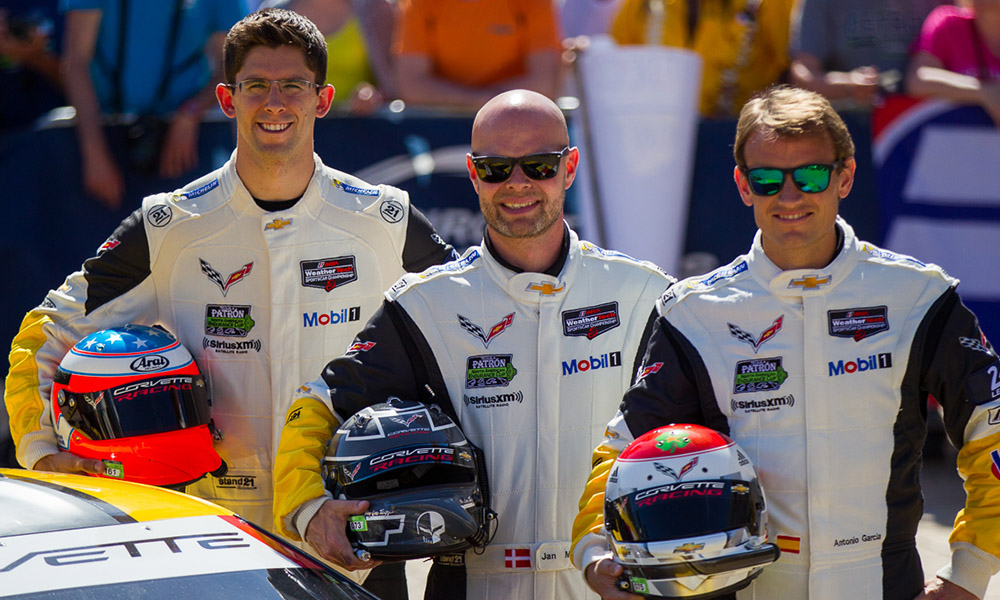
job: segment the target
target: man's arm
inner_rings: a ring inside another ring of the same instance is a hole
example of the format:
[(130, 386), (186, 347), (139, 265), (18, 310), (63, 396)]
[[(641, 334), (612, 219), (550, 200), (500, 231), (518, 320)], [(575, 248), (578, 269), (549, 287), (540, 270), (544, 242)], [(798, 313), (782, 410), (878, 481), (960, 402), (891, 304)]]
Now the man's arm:
[(124, 188), (124, 178), (110, 151), (103, 131), (102, 114), (90, 73), (90, 64), (94, 55), (102, 13), (98, 10), (71, 10), (66, 14), (62, 64), (62, 71), (67, 99), (76, 109), (76, 126), (82, 164), (85, 191), (111, 209), (117, 209), (121, 204)]
[(906, 89), (909, 94), (920, 97), (934, 97), (958, 103), (978, 105), (982, 106), (993, 120), (996, 125), (1000, 128), (1000, 82), (992, 80), (982, 81), (976, 77), (964, 75), (945, 69), (938, 58), (927, 52), (920, 52), (911, 60), (906, 77)]
[[(150, 274), (149, 251), (140, 209), (124, 220), (94, 257), (85, 261), (81, 270), (70, 275), (58, 289), (50, 291), (43, 302), (26, 315), (12, 343), (9, 369), (4, 396), (19, 463), (26, 468), (92, 472), (85, 463), (81, 464), (70, 456), (59, 456), (56, 435), (50, 419), (49, 400), (53, 373), (68, 349), (87, 334), (109, 327), (129, 323), (152, 324), (156, 322), (156, 305)], [(54, 463), (40, 461), (47, 456), (53, 456)]]
[(579, 504), (579, 512), (574, 522), (571, 554), (574, 565), (582, 569), (589, 586), (606, 599), (633, 598), (614, 587), (618, 570), (610, 564), (611, 554), (603, 524), (604, 494), (608, 475), (617, 456), (636, 437), (654, 428), (674, 422), (704, 424), (727, 433), (729, 428), (716, 405), (707, 372), (693, 347), (662, 315), (654, 321), (642, 364), (637, 372), (635, 384), (626, 391), (618, 414), (609, 422), (603, 442), (594, 450), (592, 471)]
[(452, 246), (446, 242), (439, 236), (426, 216), (411, 204), (407, 225), (406, 238), (402, 255), (403, 267), (407, 272), (419, 272), (429, 267), (451, 261), (460, 257)]
[[(1000, 374), (1000, 359), (979, 328), (975, 315), (964, 306), (952, 287), (938, 301), (920, 326), (925, 334), (919, 341), (921, 350), (919, 367), (920, 389), (933, 395), (943, 407), (945, 427), (951, 441), (959, 450), (957, 465), (967, 493), (965, 508), (957, 515), (954, 528), (949, 538), (952, 554), (951, 563), (937, 572), (937, 576), (981, 598), (991, 577), (1000, 569), (1000, 516), (995, 508), (1000, 505)], [(949, 597), (933, 595), (949, 589), (931, 580), (927, 589), (928, 597)]]
[[(304, 539), (323, 557), (348, 569), (371, 568), (375, 563), (362, 561), (355, 556), (346, 535), (346, 520), (350, 515), (363, 513), (368, 502), (337, 500), (327, 491), (322, 475), (323, 460), (329, 442), (338, 426), (364, 407), (382, 402), (390, 396), (427, 401), (429, 395), (423, 387), (425, 377), (413, 368), (410, 358), (427, 347), (426, 343), (404, 311), (388, 300), (372, 317), (345, 355), (334, 359), (324, 368), (321, 379), (299, 388), (282, 431), (274, 466), (275, 495), (274, 500), (275, 527), (278, 532), (292, 539)], [(432, 356), (421, 354), (426, 364), (433, 364)], [(448, 400), (443, 391), (438, 397)]]

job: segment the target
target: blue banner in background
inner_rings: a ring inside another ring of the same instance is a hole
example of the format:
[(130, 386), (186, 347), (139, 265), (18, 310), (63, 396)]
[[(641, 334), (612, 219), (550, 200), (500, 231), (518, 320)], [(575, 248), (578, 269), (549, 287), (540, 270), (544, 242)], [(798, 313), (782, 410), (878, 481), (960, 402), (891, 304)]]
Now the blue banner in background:
[(995, 347), (1000, 341), (1000, 153), (1000, 132), (986, 113), (979, 107), (959, 106), (940, 101), (921, 101), (899, 97), (893, 98), (873, 116), (877, 125), (874, 132), (873, 154), (878, 173), (879, 194), (883, 215), (880, 239), (886, 248), (937, 264), (961, 282), (958, 288), (964, 303), (978, 315), (983, 330)]

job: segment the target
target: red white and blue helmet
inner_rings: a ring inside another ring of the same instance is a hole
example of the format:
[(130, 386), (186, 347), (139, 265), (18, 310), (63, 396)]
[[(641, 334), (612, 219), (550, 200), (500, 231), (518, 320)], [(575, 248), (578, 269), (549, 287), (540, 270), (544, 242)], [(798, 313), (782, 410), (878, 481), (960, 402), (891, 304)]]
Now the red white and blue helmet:
[(636, 439), (619, 455), (609, 475), (605, 497), (605, 525), (616, 561), (625, 568), (619, 584), (623, 590), (646, 597), (659, 598), (707, 598), (735, 591), (749, 585), (765, 566), (777, 560), (780, 550), (768, 541), (766, 502), (756, 470), (746, 452), (726, 435), (699, 425), (674, 424), (650, 431)]
[(88, 458), (103, 460), (105, 465), (104, 477), (170, 487), (183, 486), (208, 474), (223, 475), (227, 467), (213, 448), (213, 433), (210, 429), (210, 404), (206, 383), (191, 355), (174, 336), (163, 329), (130, 324), (96, 332), (86, 336), (70, 349), (55, 371), (51, 395), (51, 416), (60, 449)]

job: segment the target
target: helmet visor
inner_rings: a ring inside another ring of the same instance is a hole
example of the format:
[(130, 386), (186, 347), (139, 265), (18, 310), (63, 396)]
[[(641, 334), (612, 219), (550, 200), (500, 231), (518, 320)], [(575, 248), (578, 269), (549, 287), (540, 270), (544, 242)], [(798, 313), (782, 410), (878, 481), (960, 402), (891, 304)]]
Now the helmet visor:
[(132, 382), (97, 392), (78, 393), (62, 390), (58, 399), (61, 411), (71, 425), (95, 440), (113, 439), (174, 431), (208, 423), (210, 415), (206, 383), (201, 375), (170, 375)]
[(605, 517), (608, 528), (620, 542), (635, 542), (656, 541), (694, 537), (746, 527), (753, 536), (757, 534), (757, 513), (762, 506), (762, 498), (758, 483), (734, 480), (715, 480), (674, 483), (637, 491), (616, 499), (607, 500), (605, 504)]

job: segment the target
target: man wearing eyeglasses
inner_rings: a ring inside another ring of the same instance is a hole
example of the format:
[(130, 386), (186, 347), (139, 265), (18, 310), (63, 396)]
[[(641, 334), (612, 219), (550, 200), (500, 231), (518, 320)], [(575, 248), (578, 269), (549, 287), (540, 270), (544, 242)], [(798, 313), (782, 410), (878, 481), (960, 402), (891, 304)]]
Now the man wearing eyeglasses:
[[(770, 518), (769, 537), (783, 550), (779, 561), (769, 566), (737, 597), (836, 599), (981, 598), (1000, 559), (1000, 361), (956, 291), (957, 282), (939, 267), (862, 242), (838, 215), (838, 206), (851, 190), (856, 166), (853, 143), (843, 122), (822, 95), (791, 87), (776, 87), (747, 102), (737, 123), (734, 178), (743, 203), (752, 209), (759, 229), (748, 253), (709, 274), (678, 282), (657, 301), (658, 312), (643, 361), (643, 376), (628, 391), (595, 456), (595, 467), (574, 528), (574, 563), (583, 569), (590, 585), (608, 599), (634, 597), (617, 588), (623, 569), (610, 558), (604, 536), (601, 499), (611, 462), (631, 440), (656, 427), (675, 422), (703, 424), (732, 436), (760, 472)], [(959, 449), (958, 464), (969, 497), (951, 535), (952, 562), (925, 583), (915, 542), (922, 501), (919, 479), (928, 393), (943, 405), (948, 436)], [(692, 566), (723, 551), (689, 557)]]
[(320, 379), (300, 388), (282, 434), (275, 468), (277, 529), (303, 535), (323, 557), (353, 569), (370, 565), (356, 557), (344, 533), (347, 518), (364, 513), (368, 502), (332, 500), (326, 494), (320, 472), (325, 445), (339, 425), (363, 407), (394, 397), (437, 403), (455, 413), (467, 438), (485, 452), (492, 508), (499, 515), (491, 543), (483, 549), (434, 559), (425, 598), (482, 600), (594, 598), (568, 560), (573, 508), (590, 468), (588, 456), (603, 434), (605, 422), (634, 376), (655, 300), (673, 280), (654, 265), (581, 241), (564, 220), (564, 198), (577, 173), (579, 151), (570, 144), (565, 120), (557, 105), (539, 93), (516, 89), (492, 98), (476, 115), (467, 167), (486, 222), (483, 244), (469, 249), (460, 260), (401, 278), (390, 290), (381, 309), (358, 336), (350, 352), (329, 362)]
[(91, 332), (128, 323), (162, 324), (189, 347), (211, 386), (212, 416), (218, 435), (217, 450), (231, 468), (225, 476), (205, 478), (188, 486), (187, 492), (215, 501), (265, 527), (272, 525), (272, 458), (291, 390), (320, 371), (330, 354), (340, 354), (381, 303), (382, 292), (407, 270), (417, 271), (456, 257), (401, 190), (384, 185), (375, 186), (325, 166), (313, 150), (314, 123), (328, 112), (335, 89), (322, 83), (326, 72), (326, 42), (314, 24), (292, 11), (270, 8), (247, 16), (230, 30), (223, 47), (226, 82), (217, 86), (217, 98), (225, 114), (236, 121), (237, 145), (231, 159), (219, 169), (173, 192), (147, 197), (83, 266), (27, 315), (13, 344), (5, 397), (19, 462), (26, 468), (87, 473), (104, 472), (104, 464), (59, 451), (66, 446), (53, 429), (47, 408), (53, 372), (70, 345)]

